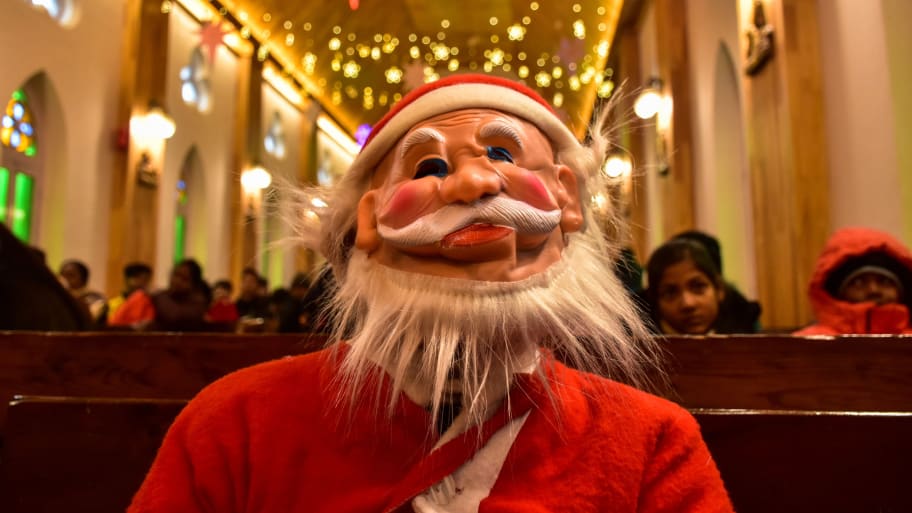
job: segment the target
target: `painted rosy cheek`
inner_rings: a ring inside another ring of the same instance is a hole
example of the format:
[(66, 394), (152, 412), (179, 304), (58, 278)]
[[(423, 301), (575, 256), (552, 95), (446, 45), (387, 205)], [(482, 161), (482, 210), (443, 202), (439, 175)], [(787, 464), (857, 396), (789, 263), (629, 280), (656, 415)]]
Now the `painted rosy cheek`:
[(541, 180), (533, 173), (529, 172), (525, 172), (511, 180), (510, 192), (512, 196), (542, 210), (552, 210), (558, 208), (550, 193)]
[(408, 224), (432, 210), (437, 189), (437, 182), (430, 180), (418, 180), (403, 183), (394, 191), (385, 204), (381, 207), (381, 211), (378, 217), (379, 222), (392, 228), (399, 228)]

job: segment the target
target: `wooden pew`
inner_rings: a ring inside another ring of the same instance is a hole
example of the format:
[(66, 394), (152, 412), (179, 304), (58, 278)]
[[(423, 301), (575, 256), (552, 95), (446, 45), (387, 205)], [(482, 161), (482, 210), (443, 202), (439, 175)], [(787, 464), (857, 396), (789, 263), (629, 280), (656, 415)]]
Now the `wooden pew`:
[(844, 411), (912, 411), (912, 336), (848, 336), (825, 339), (783, 336), (737, 335), (735, 336), (675, 337), (662, 340), (662, 346), (666, 351), (671, 389), (664, 395), (688, 408), (725, 408)]
[(692, 411), (699, 423), (705, 440), (717, 464), (737, 513), (797, 513), (816, 512), (839, 513), (898, 513), (912, 511), (912, 413), (835, 412), (745, 410), (696, 409)]
[(6, 405), (14, 395), (159, 398), (188, 399), (209, 383), (237, 369), (288, 355), (301, 354), (323, 348), (326, 337), (304, 335), (197, 333), (87, 333), (0, 332), (0, 431), (6, 418)]
[(185, 404), (184, 400), (21, 397), (10, 404), (3, 447), (0, 453), (0, 511), (7, 513), (123, 513), (144, 478), (168, 427)]
[[(912, 496), (907, 488), (912, 479), (912, 413), (830, 412), (693, 409), (738, 513), (772, 512), (893, 513), (912, 511)], [(142, 481), (168, 426), (186, 403), (181, 400), (24, 397), (14, 401), (9, 410), (6, 442), (0, 454), (0, 510), (9, 513), (122, 513)]]

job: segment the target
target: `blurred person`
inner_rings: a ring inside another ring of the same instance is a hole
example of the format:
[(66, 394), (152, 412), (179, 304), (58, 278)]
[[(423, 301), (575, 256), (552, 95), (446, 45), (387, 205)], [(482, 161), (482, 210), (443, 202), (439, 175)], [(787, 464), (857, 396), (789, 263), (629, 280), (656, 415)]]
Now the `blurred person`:
[(150, 329), (158, 331), (201, 331), (206, 328), (205, 317), (209, 307), (211, 291), (203, 278), (201, 266), (194, 259), (185, 259), (176, 264), (171, 273), (168, 288), (157, 292), (152, 295), (152, 300), (155, 310), (155, 317)]
[(57, 275), (46, 264), (41, 250), (26, 245), (13, 234), (6, 225), (0, 222), (0, 306), (0, 330), (75, 331), (86, 330), (92, 326), (87, 306), (82, 301), (78, 300), (67, 290)]
[(302, 318), (305, 308), (305, 299), (311, 284), (309, 277), (304, 273), (297, 273), (292, 279), (288, 291), (288, 296), (282, 303), (277, 305), (279, 323), (277, 328), (279, 332), (287, 333), (294, 332), (301, 332), (305, 331), (305, 327), (302, 323)]
[(794, 335), (887, 334), (912, 333), (909, 316), (912, 299), (912, 252), (889, 233), (862, 227), (850, 227), (836, 230), (826, 243), (817, 261), (808, 288), (809, 297), (816, 319), (815, 323), (797, 331)]
[(88, 288), (90, 273), (89, 269), (84, 262), (74, 259), (64, 260), (60, 267), (58, 274), (64, 285), (70, 294), (85, 305), (91, 318), (96, 322), (103, 315), (106, 304), (106, 299), (101, 293)]
[(118, 326), (129, 327), (136, 330), (143, 330), (155, 319), (155, 309), (147, 289), (152, 277), (152, 268), (144, 263), (131, 263), (124, 267), (124, 275), (125, 287), (123, 292), (108, 302), (107, 325), (112, 326)]
[(250, 267), (242, 269), (242, 275), (238, 295), (235, 301), (235, 306), (240, 318), (264, 318), (269, 314), (268, 305), (268, 297), (264, 295), (261, 278), (258, 272)]
[(233, 286), (229, 280), (220, 280), (215, 282), (212, 288), (213, 292), (213, 297), (212, 302), (207, 312), (206, 321), (213, 324), (227, 331), (234, 331), (239, 317), (236, 307), (231, 298), (232, 296)]

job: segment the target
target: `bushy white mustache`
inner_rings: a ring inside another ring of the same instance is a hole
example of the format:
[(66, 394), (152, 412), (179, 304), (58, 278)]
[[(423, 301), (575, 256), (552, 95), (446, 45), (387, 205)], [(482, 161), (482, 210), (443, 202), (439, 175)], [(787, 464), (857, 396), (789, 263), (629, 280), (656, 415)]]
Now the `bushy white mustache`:
[(475, 223), (483, 223), (511, 227), (520, 233), (531, 234), (540, 234), (552, 232), (561, 220), (561, 209), (546, 211), (538, 209), (524, 202), (504, 196), (494, 196), (476, 201), (469, 205), (449, 204), (432, 213), (422, 217), (403, 227), (396, 229), (380, 224), (377, 230), (383, 239), (400, 246), (404, 247), (434, 244), (453, 232)]

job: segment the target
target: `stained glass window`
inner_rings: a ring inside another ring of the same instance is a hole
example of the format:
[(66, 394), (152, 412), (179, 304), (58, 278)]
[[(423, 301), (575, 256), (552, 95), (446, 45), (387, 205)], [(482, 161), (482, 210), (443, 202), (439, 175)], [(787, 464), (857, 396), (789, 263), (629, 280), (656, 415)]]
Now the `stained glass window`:
[(34, 185), (34, 179), (29, 175), (22, 173), (17, 173), (15, 179), (14, 199), (13, 206), (11, 224), (11, 231), (21, 240), (25, 242), (30, 242), (33, 193)]
[(187, 65), (181, 68), (180, 72), (181, 86), (181, 96), (185, 103), (196, 108), (199, 112), (204, 112), (208, 111), (211, 105), (211, 90), (206, 60), (201, 48), (198, 45), (191, 53), (189, 61)]
[(28, 105), (28, 100), (23, 90), (15, 90), (0, 120), (0, 143), (28, 156), (34, 156), (37, 152), (35, 131), (33, 123), (33, 116)]
[(174, 237), (174, 253), (173, 257), (175, 263), (182, 261), (185, 257), (186, 249), (186, 233), (187, 187), (185, 179), (180, 179), (177, 184), (177, 215), (175, 216)]
[(286, 150), (284, 130), (280, 114), (276, 111), (274, 112), (264, 139), (264, 147), (267, 153), (272, 155), (280, 159), (284, 158)]
[(52, 18), (60, 23), (65, 25), (73, 21), (75, 9), (74, 0), (24, 0), (29, 4), (44, 11)]
[(10, 179), (10, 172), (7, 168), (0, 166), (0, 223), (5, 223), (7, 219), (8, 200)]

